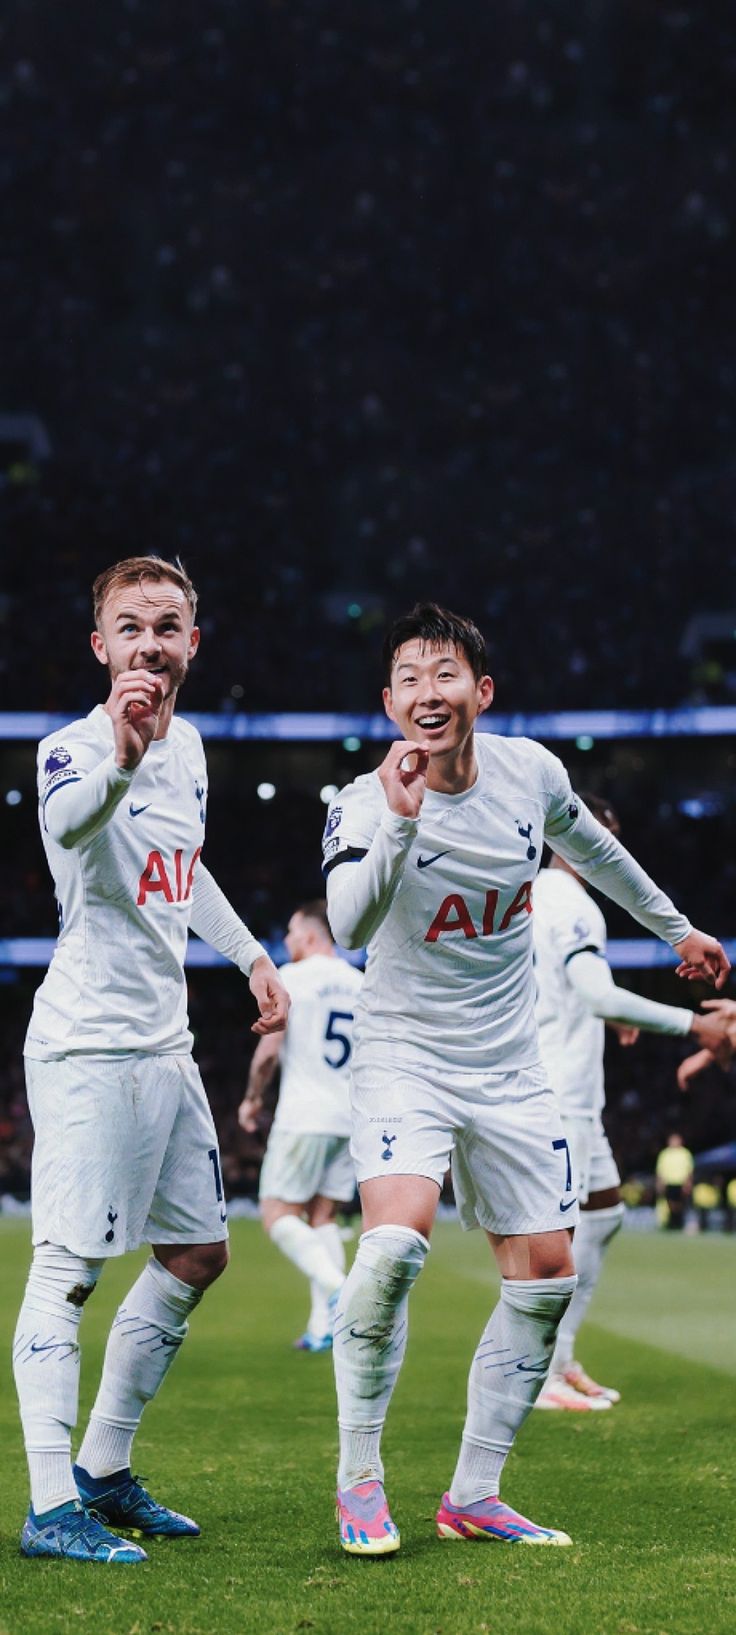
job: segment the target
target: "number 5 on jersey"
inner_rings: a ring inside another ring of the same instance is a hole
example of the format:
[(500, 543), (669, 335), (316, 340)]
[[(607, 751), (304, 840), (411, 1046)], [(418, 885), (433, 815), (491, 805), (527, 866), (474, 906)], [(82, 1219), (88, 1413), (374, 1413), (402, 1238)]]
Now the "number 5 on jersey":
[(352, 1033), (353, 1013), (333, 1010), (329, 1014), (324, 1037), (325, 1043), (329, 1043), (338, 1047), (338, 1055), (323, 1052), (324, 1062), (335, 1070), (345, 1067), (350, 1057), (352, 1048)]

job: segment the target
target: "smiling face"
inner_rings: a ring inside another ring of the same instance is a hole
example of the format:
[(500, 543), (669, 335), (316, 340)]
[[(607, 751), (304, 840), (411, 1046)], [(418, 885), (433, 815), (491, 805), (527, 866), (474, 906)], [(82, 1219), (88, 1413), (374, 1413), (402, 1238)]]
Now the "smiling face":
[(406, 739), (427, 742), (430, 746), (430, 757), (451, 756), (461, 752), (470, 738), (476, 719), (492, 702), (494, 684), (489, 676), (476, 677), (463, 650), (447, 643), (430, 644), (416, 638), (405, 642), (396, 652), (392, 665), (390, 686), (384, 689), (383, 700), (387, 715), (395, 722)]
[(193, 624), (190, 606), (184, 593), (177, 584), (165, 579), (151, 580), (143, 578), (135, 583), (111, 588), (100, 610), (98, 630), (92, 632), (91, 643), (98, 661), (108, 666), (112, 681), (125, 670), (144, 669), (160, 677), (164, 700), (173, 698), (186, 677), (189, 663), (198, 649), (200, 632)]

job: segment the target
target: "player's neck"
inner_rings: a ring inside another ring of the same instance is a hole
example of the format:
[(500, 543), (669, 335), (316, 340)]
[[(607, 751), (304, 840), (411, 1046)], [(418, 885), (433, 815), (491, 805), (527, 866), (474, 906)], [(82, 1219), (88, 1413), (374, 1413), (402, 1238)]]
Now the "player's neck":
[(463, 793), (472, 787), (478, 777), (478, 765), (475, 753), (473, 732), (464, 744), (445, 755), (430, 756), (427, 777), (427, 788), (435, 792), (454, 795)]

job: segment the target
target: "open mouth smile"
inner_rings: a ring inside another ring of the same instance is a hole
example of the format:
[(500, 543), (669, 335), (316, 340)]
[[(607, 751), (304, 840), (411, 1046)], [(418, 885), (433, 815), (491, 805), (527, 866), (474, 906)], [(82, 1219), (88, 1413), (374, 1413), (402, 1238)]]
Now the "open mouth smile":
[(441, 731), (447, 726), (451, 718), (449, 714), (442, 714), (434, 712), (418, 717), (416, 723), (421, 730), (426, 732)]

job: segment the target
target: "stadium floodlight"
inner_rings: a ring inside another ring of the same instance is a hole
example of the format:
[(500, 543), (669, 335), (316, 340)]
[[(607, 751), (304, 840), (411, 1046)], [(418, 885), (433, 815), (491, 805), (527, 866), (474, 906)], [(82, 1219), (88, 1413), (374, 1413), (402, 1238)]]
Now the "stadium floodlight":
[(276, 791), (276, 786), (270, 782), (261, 782), (257, 787), (257, 791), (258, 798), (264, 801), (269, 801), (274, 798)]
[(22, 800), (22, 793), (18, 789), (12, 788), (6, 791), (5, 797), (5, 801), (8, 806), (14, 807), (20, 804)]
[(325, 805), (329, 805), (332, 800), (338, 793), (338, 786), (334, 784), (326, 784), (319, 790), (320, 799)]
[(358, 751), (361, 747), (362, 741), (360, 737), (350, 734), (343, 739), (343, 748), (347, 751), (352, 753)]

